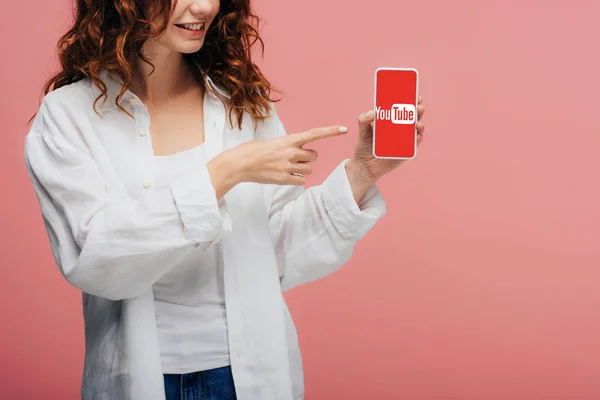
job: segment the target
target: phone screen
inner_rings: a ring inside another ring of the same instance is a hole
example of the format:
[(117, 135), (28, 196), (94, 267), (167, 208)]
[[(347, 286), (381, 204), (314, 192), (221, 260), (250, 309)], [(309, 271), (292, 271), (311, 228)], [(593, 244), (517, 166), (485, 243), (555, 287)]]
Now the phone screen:
[(417, 137), (416, 132), (418, 93), (418, 70), (410, 68), (377, 68), (375, 75), (375, 111), (373, 147), (373, 155), (378, 158), (411, 159), (415, 157), (417, 148), (416, 141)]

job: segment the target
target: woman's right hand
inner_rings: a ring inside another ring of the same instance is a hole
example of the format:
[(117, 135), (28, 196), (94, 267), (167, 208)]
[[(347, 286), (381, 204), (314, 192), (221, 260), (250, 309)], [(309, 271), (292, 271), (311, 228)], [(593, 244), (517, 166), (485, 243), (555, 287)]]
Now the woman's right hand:
[(317, 159), (318, 155), (316, 151), (311, 149), (304, 149), (303, 146), (318, 140), (334, 136), (342, 135), (348, 130), (341, 126), (333, 126), (312, 129), (298, 134), (288, 135), (271, 139), (250, 141), (232, 149), (232, 155), (239, 169), (240, 182), (251, 182), (286, 185), (301, 185), (305, 183), (305, 175), (309, 175), (312, 171), (311, 163)]
[(207, 164), (218, 199), (238, 183), (245, 182), (286, 185), (304, 185), (306, 176), (312, 172), (312, 166), (309, 164), (317, 159), (317, 152), (311, 149), (304, 149), (303, 146), (312, 142), (334, 136), (342, 135), (347, 132), (347, 128), (338, 125), (334, 126), (311, 129), (304, 132), (265, 140), (255, 140), (244, 143), (234, 148), (224, 151)]

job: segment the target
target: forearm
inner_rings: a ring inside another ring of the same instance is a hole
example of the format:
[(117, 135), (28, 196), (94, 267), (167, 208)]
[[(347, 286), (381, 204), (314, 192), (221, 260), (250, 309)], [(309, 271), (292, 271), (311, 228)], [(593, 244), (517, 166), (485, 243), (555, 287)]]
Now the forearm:
[(206, 164), (216, 195), (218, 201), (228, 192), (242, 180), (240, 169), (236, 167), (235, 160), (232, 159), (227, 151), (218, 155)]
[(368, 189), (376, 183), (376, 179), (373, 178), (362, 164), (353, 159), (350, 159), (345, 168), (352, 191), (355, 202), (358, 204), (364, 196)]
[[(356, 192), (361, 198), (359, 202), (355, 202), (347, 174), (354, 174), (354, 165), (348, 166), (349, 161), (340, 164), (321, 185), (315, 186), (303, 191), (300, 187), (288, 186), (274, 186), (269, 219), (281, 275), (284, 277), (282, 283), (285, 290), (330, 274), (344, 264), (350, 257), (357, 241), (365, 235), (386, 212), (385, 204), (377, 188), (369, 179), (360, 180), (361, 173), (356, 174)], [(358, 188), (364, 185), (367, 189)]]

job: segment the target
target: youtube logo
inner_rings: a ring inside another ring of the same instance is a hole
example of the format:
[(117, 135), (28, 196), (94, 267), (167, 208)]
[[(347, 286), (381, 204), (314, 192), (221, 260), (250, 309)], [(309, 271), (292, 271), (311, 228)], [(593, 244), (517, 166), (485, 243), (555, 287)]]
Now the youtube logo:
[(394, 124), (414, 124), (416, 121), (416, 110), (414, 104), (393, 104), (390, 110), (385, 110), (380, 108), (382, 107), (377, 107), (377, 111), (376, 115), (378, 120), (386, 120), (390, 121)]

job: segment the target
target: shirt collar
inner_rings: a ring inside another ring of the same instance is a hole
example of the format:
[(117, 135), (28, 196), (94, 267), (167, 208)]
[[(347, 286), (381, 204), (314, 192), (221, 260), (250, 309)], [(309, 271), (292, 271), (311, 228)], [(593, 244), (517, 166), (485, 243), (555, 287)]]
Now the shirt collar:
[[(109, 111), (117, 109), (116, 100), (122, 88), (121, 82), (117, 75), (111, 73), (105, 70), (101, 70), (99, 74), (100, 78), (106, 86), (107, 92), (106, 100), (101, 99), (99, 103), (101, 107), (102, 111)], [(206, 75), (204, 79), (206, 88), (217, 93), (224, 101), (228, 101), (231, 97), (227, 90), (213, 81), (210, 76)], [(122, 102), (133, 98), (137, 98), (137, 96), (130, 91), (126, 91), (121, 100)], [(100, 90), (92, 83), (91, 84), (98, 95), (100, 94)]]

